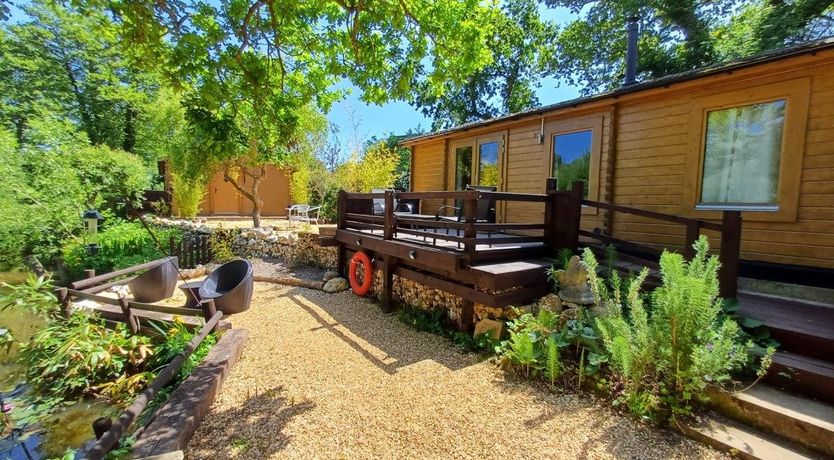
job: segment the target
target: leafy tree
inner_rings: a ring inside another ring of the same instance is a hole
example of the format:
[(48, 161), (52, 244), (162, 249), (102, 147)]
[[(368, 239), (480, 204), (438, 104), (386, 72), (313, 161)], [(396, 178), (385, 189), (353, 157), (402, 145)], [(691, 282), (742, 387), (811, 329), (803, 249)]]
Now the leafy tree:
[[(332, 85), (345, 77), (362, 89), (364, 101), (380, 103), (389, 99), (407, 99), (416, 85), (440, 93), (446, 80), (464, 81), (465, 76), (489, 63), (492, 57), (485, 40), (492, 33), (496, 8), (474, 0), (405, 0), (398, 2), (346, 2), (338, 0), (315, 2), (279, 3), (262, 0), (233, 0), (217, 5), (196, 1), (146, 2), (88, 0), (82, 4), (101, 11), (108, 10), (121, 22), (123, 38), (132, 45), (136, 60), (164, 73), (172, 86), (183, 91), (188, 121), (207, 141), (203, 151), (205, 162), (224, 169), (224, 176), (239, 193), (253, 202), (253, 223), (259, 225), (260, 201), (256, 185), (262, 178), (265, 164), (283, 162), (316, 126), (308, 112), (311, 103), (325, 110), (341, 95)], [(243, 186), (243, 181), (254, 184), (250, 189)]]
[(462, 82), (455, 80), (445, 81), (443, 93), (438, 93), (431, 83), (422, 84), (411, 102), (427, 116), (433, 119), (432, 129), (442, 129), (468, 122), (488, 119), (508, 113), (516, 112), (536, 106), (538, 102), (535, 92), (544, 76), (543, 57), (550, 56), (558, 31), (556, 25), (542, 19), (537, 8), (538, 0), (509, 0), (502, 3), (501, 14), (496, 16), (494, 32), (488, 38), (488, 46), (493, 52), (493, 62), (482, 69), (468, 74)]
[(626, 50), (625, 25), (629, 17), (638, 16), (640, 20), (639, 79), (648, 79), (712, 64), (728, 58), (741, 57), (775, 48), (799, 40), (830, 33), (830, 21), (824, 17), (834, 4), (831, 0), (800, 0), (789, 2), (777, 0), (722, 0), (714, 1), (692, 0), (654, 0), (646, 2), (631, 0), (544, 0), (549, 7), (568, 7), (580, 17), (568, 24), (560, 34), (557, 43), (557, 51), (549, 65), (549, 72), (559, 77), (567, 84), (579, 87), (585, 95), (621, 86), (624, 73), (624, 59)]
[(153, 81), (144, 74), (131, 71), (120, 46), (115, 27), (104, 14), (94, 11), (82, 11), (58, 2), (34, 0), (22, 7), (27, 18), (20, 23), (4, 25), (0, 32), (0, 122), (12, 127), (20, 144), (28, 143), (27, 132), (29, 121), (44, 111), (63, 114), (83, 131), (93, 145), (105, 144), (111, 147), (131, 151), (135, 143), (135, 118), (144, 99), (145, 89)]

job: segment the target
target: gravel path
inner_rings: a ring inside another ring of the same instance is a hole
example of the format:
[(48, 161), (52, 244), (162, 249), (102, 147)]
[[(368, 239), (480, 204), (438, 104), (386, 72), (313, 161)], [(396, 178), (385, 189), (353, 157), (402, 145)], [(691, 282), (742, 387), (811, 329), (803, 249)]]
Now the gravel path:
[(412, 330), (391, 315), (383, 314), (376, 305), (346, 292), (331, 295), (318, 291), (257, 283), (252, 309), (232, 317), (233, 326), (249, 329), (250, 337), (242, 357), (232, 371), (213, 407), (190, 443), (186, 455), (188, 459), (247, 458), (630, 458), (723, 458), (716, 452), (668, 431), (652, 429), (616, 413), (587, 397), (553, 392), (521, 382), (507, 381), (494, 365), (458, 351), (451, 343), (440, 337)]

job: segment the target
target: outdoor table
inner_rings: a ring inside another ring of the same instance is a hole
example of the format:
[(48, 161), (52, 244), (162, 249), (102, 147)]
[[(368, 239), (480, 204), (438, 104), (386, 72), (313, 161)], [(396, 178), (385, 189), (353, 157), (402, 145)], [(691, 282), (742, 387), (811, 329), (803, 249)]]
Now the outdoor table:
[(186, 296), (186, 302), (185, 307), (190, 308), (197, 308), (201, 300), (202, 300), (199, 291), (200, 287), (203, 285), (204, 281), (192, 281), (181, 284), (179, 287), (183, 292)]

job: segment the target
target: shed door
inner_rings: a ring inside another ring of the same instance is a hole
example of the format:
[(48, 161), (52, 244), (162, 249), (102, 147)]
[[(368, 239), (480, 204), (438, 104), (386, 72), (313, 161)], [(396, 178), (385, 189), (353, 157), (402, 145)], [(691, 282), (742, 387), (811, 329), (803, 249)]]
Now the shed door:
[(212, 198), (212, 208), (211, 210), (213, 214), (240, 214), (239, 201), (237, 192), (231, 184), (223, 180), (223, 172), (218, 172), (210, 183)]

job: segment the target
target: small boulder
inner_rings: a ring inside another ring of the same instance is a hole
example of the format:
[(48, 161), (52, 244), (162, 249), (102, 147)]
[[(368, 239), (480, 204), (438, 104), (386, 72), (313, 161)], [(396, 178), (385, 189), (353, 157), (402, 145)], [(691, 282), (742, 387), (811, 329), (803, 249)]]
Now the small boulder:
[(589, 305), (594, 303), (595, 301), (591, 288), (588, 282), (587, 268), (578, 256), (574, 255), (568, 262), (566, 269), (557, 271), (555, 275), (559, 288), (558, 295), (562, 301), (583, 305)]
[(338, 277), (339, 277), (339, 273), (337, 271), (332, 270), (328, 271), (327, 271), (323, 274), (322, 281), (326, 282)]
[(563, 304), (561, 299), (555, 294), (551, 293), (541, 298), (538, 302), (538, 311), (542, 310), (546, 310), (556, 314), (560, 313), (563, 309)]
[(499, 340), (503, 334), (504, 322), (488, 319), (482, 319), (476, 323), (474, 331), (473, 337), (477, 337), (488, 332), (493, 340)]
[(337, 277), (329, 280), (324, 285), (322, 289), (326, 292), (333, 293), (343, 291), (348, 289), (349, 285), (348, 281), (341, 277)]

